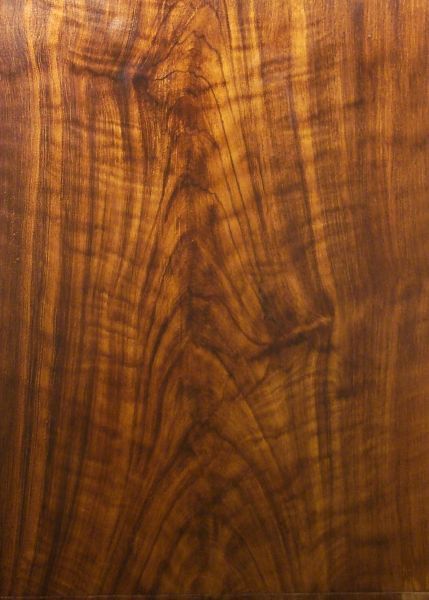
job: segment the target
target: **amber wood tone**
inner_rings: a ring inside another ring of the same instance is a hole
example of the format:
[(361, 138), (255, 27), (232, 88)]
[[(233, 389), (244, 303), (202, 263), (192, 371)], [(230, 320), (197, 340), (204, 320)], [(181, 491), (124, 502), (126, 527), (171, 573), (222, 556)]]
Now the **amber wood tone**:
[(261, 598), (423, 600), (429, 581), (429, 0), (0, 0), (0, 595), (73, 598), (130, 596)]

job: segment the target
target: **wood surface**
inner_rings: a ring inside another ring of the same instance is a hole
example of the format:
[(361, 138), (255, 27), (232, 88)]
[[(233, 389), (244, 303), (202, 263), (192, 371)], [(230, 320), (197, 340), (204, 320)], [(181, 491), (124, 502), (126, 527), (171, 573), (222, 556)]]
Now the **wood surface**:
[(268, 598), (423, 600), (429, 588), (429, 8), (428, 0), (0, 0), (0, 596), (83, 598), (128, 596)]

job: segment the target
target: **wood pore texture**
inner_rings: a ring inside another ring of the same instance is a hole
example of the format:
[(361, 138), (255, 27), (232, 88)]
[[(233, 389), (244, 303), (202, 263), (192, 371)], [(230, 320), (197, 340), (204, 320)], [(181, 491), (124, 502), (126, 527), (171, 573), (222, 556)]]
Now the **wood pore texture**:
[(247, 598), (428, 600), (429, 573), (429, 0), (0, 0), (0, 595), (7, 597), (173, 597)]

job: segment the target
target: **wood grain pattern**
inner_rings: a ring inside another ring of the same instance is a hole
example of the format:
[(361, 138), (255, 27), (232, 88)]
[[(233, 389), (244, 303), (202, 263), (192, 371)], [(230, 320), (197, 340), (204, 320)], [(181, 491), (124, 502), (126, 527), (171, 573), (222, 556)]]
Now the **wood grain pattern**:
[(398, 599), (429, 588), (429, 3), (425, 0), (1, 0), (0, 15), (0, 595), (60, 597), (174, 595), (254, 597)]

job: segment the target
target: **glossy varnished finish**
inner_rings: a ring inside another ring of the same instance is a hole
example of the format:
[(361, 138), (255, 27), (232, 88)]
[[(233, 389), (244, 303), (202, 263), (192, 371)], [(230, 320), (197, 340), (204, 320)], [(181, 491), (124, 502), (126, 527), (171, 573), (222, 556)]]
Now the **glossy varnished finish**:
[(429, 591), (429, 69), (428, 0), (4, 0), (0, 1), (0, 594), (8, 596), (181, 595), (271, 598), (280, 593), (338, 592), (323, 599), (360, 598), (345, 592), (378, 592), (363, 597), (399, 600), (401, 592)]

